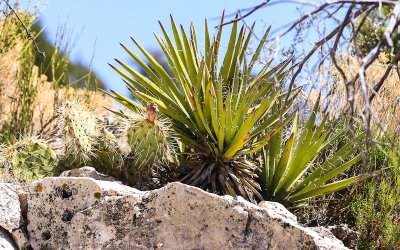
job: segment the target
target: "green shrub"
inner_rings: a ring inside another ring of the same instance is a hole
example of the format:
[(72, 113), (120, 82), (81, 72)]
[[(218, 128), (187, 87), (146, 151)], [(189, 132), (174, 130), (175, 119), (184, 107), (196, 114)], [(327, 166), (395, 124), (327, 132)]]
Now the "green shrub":
[[(360, 237), (358, 243), (359, 249), (396, 249), (400, 248), (400, 169), (397, 161), (395, 152), (390, 145), (387, 144), (382, 146), (376, 147), (374, 151), (370, 153), (370, 161), (376, 170), (389, 166), (395, 167), (383, 174), (372, 179), (358, 189), (351, 204), (351, 211), (355, 218), (355, 229), (360, 232)], [(387, 142), (385, 137), (377, 138), (383, 142)]]

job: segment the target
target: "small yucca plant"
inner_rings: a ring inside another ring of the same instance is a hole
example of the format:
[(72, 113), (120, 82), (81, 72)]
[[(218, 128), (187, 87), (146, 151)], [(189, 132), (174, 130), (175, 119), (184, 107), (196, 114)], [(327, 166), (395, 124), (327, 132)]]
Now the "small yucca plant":
[(150, 63), (151, 68), (125, 46), (120, 44), (149, 77), (144, 76), (121, 61), (116, 60), (128, 74), (110, 64), (121, 76), (132, 94), (141, 104), (135, 102), (111, 90), (110, 96), (128, 108), (134, 110), (145, 110), (144, 103), (151, 101), (155, 102), (162, 113), (171, 119), (172, 127), (181, 143), (180, 148), (188, 156), (182, 164), (188, 173), (181, 181), (217, 193), (239, 195), (250, 198), (254, 194), (262, 198), (258, 191), (261, 187), (255, 181), (258, 165), (246, 157), (262, 148), (281, 127), (277, 126), (268, 133), (262, 133), (279, 122), (279, 115), (285, 115), (294, 99), (290, 98), (286, 108), (280, 108), (280, 112), (273, 112), (282, 98), (281, 87), (287, 74), (286, 68), (290, 61), (285, 61), (275, 67), (271, 67), (271, 61), (257, 74), (251, 75), (267, 36), (267, 30), (248, 64), (246, 54), (253, 30), (254, 23), (249, 32), (243, 25), (238, 34), (238, 22), (234, 23), (225, 56), (221, 63), (219, 56), (222, 30), (221, 25), (216, 36), (210, 37), (206, 20), (205, 25), (205, 50), (203, 56), (199, 53), (194, 25), (190, 26), (189, 37), (181, 25), (180, 32), (171, 16), (171, 21), (174, 42), (160, 23), (164, 38), (155, 35), (174, 73), (174, 79), (169, 76), (166, 71), (136, 40), (132, 40)]
[(290, 136), (286, 141), (284, 146), (281, 151), (281, 144), (283, 135), (281, 131), (275, 134), (268, 145), (264, 148), (262, 158), (263, 166), (263, 170), (260, 176), (260, 181), (262, 188), (262, 192), (264, 199), (277, 201), (287, 205), (297, 205), (309, 199), (317, 196), (334, 192), (342, 189), (360, 180), (370, 177), (372, 175), (357, 176), (332, 182), (328, 182), (362, 159), (362, 155), (357, 153), (358, 148), (357, 143), (364, 134), (354, 138), (340, 148), (329, 157), (322, 162), (320, 162), (321, 153), (346, 134), (347, 128), (336, 130), (332, 127), (326, 125), (328, 114), (317, 127), (316, 122), (317, 113), (319, 102), (319, 97), (310, 116), (301, 132), (298, 125), (298, 115), (294, 120)]

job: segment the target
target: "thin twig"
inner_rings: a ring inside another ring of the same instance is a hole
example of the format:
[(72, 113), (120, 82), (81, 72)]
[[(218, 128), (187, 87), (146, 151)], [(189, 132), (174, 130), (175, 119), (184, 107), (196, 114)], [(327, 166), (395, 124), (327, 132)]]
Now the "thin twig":
[[(333, 46), (331, 50), (330, 51), (330, 56), (332, 61), (334, 65), (337, 69), (341, 75), (343, 79), (347, 82), (347, 78), (343, 70), (338, 64), (336, 58), (336, 52), (339, 42), (341, 35), (345, 26), (345, 22), (341, 22), (343, 23), (339, 26), (340, 28), (337, 35)], [(352, 5), (348, 10), (344, 19), (344, 20), (348, 20), (352, 11), (354, 7), (354, 5)]]
[(41, 130), (37, 132), (37, 135), (41, 135), (46, 127), (57, 118), (60, 116), (58, 115), (54, 115), (47, 123), (42, 126)]
[(387, 68), (383, 76), (380, 80), (378, 84), (373, 88), (374, 90), (374, 92), (370, 95), (369, 100), (369, 102), (372, 102), (373, 98), (377, 95), (376, 94), (380, 89), (383, 85), (384, 82), (388, 76), (393, 67), (393, 66), (398, 65), (398, 64), (400, 57), (400, 52), (398, 52), (396, 56), (393, 59), (391, 63)]
[[(306, 56), (298, 65), (297, 69), (292, 78), (290, 82), (287, 94), (285, 98), (284, 106), (286, 105), (289, 97), (293, 88), (295, 80), (300, 73), (304, 65), (310, 58), (315, 52), (318, 48), (326, 43), (332, 38), (341, 30), (341, 26), (337, 26), (332, 32), (316, 43), (315, 44), (313, 48)], [(354, 14), (355, 18), (364, 12), (364, 8), (363, 8), (359, 10)], [(350, 23), (350, 20), (344, 20), (342, 25), (346, 25)]]
[(236, 22), (245, 18), (250, 15), (254, 12), (260, 8), (264, 6), (270, 2), (270, 0), (267, 0), (261, 3), (262, 4), (257, 5), (250, 10), (249, 12), (242, 16), (238, 17), (230, 21), (223, 23), (219, 25), (215, 26), (215, 28), (219, 28), (219, 27), (223, 26)]
[(9, 1), (5, 0), (6, 5), (8, 6), (15, 15), (24, 28), (29, 39), (32, 40), (33, 43), (35, 47), (36, 51), (44, 57), (45, 57), (45, 53), (41, 51), (40, 51), (34, 37), (33, 36), (29, 31), (25, 24), (21, 19), (16, 12), (11, 6), (8, 2)]

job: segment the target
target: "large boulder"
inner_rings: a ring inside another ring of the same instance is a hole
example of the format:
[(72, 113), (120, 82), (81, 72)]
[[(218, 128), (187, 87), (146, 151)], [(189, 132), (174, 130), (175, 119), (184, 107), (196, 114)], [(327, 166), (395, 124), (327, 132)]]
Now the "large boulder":
[(208, 193), (200, 189), (179, 183), (172, 183), (158, 190), (144, 192), (113, 182), (95, 180), (91, 178), (73, 178), (46, 178), (31, 185), (28, 197), (28, 230), (33, 248), (38, 250), (42, 246), (57, 249), (131, 249), (144, 248), (187, 249), (200, 248), (204, 249), (229, 248), (251, 249), (255, 248), (268, 249), (346, 249), (340, 241), (332, 237), (321, 236), (311, 229), (300, 226), (281, 206), (277, 212), (269, 208), (262, 208), (246, 201), (229, 196), (222, 197)]

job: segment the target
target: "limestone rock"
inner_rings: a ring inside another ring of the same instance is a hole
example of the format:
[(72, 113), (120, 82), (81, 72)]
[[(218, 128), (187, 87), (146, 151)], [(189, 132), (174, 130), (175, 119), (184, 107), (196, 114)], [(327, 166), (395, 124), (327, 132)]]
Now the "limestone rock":
[(11, 238), (10, 238), (8, 234), (4, 229), (0, 228), (0, 249), (5, 250), (16, 250), (18, 249), (15, 245)]
[(135, 198), (141, 193), (134, 189), (114, 182), (102, 181), (98, 181), (91, 178), (81, 178), (77, 177), (63, 178), (60, 177), (56, 178), (46, 178), (40, 181), (32, 183), (29, 191), (28, 202), (29, 207), (27, 216), (29, 223), (27, 227), (30, 237), (30, 241), (34, 249), (39, 249), (43, 244), (56, 249), (65, 248), (76, 249), (74, 246), (85, 243), (70, 237), (73, 233), (79, 227), (90, 222), (81, 221), (82, 225), (78, 226), (70, 221), (76, 216), (76, 214), (88, 209), (95, 207), (104, 202), (107, 197), (123, 197), (129, 195)]
[(20, 249), (24, 248), (24, 246), (26, 250), (29, 245), (30, 247), (30, 243), (28, 239), (24, 230), (22, 229), (16, 229), (11, 232), (11, 236), (15, 243), (18, 247)]
[(18, 228), (22, 225), (23, 219), (21, 215), (20, 201), (18, 196), (9, 185), (4, 183), (0, 183), (0, 227), (10, 231), (11, 230)]
[(65, 171), (61, 173), (60, 177), (88, 177), (92, 178), (96, 180), (111, 181), (117, 181), (115, 178), (101, 173), (97, 172), (95, 168), (87, 166), (83, 167)]
[(28, 229), (32, 246), (36, 250), (44, 245), (57, 249), (146, 249), (150, 248), (181, 249), (215, 249), (219, 248), (226, 249), (346, 249), (343, 244), (331, 235), (329, 237), (321, 236), (311, 229), (302, 227), (290, 216), (281, 216), (282, 211), (278, 212), (259, 207), (242, 199), (228, 196), (222, 197), (208, 193), (200, 189), (179, 183), (171, 183), (161, 189), (144, 192), (113, 182), (100, 181), (89, 178), (46, 178), (31, 184), (28, 198)]
[[(329, 230), (336, 238), (342, 241), (344, 245), (352, 249), (356, 249), (357, 247), (357, 241), (360, 235), (360, 233), (356, 231), (351, 230), (346, 224), (342, 224), (340, 225), (328, 226), (327, 228), (323, 228)], [(317, 230), (319, 229), (313, 228)]]
[(265, 201), (263, 201), (258, 204), (259, 207), (264, 208), (269, 211), (270, 215), (272, 213), (278, 214), (275, 216), (280, 216), (293, 221), (297, 221), (297, 217), (291, 213), (281, 204), (277, 202)]

